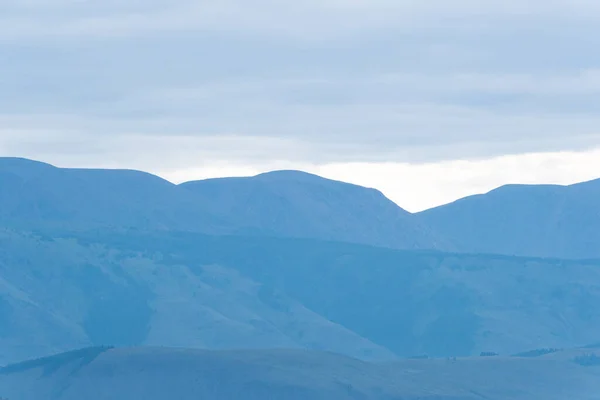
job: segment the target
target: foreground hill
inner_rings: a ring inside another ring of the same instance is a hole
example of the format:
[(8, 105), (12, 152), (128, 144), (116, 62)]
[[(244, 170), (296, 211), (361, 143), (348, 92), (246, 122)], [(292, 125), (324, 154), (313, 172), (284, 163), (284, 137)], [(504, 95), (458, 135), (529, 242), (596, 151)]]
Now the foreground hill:
[(0, 393), (12, 400), (125, 400), (134, 399), (157, 400), (169, 399), (244, 400), (280, 399), (291, 400), (319, 399), (410, 400), (462, 400), (479, 399), (502, 400), (530, 400), (535, 399), (558, 400), (570, 399), (587, 400), (597, 399), (600, 391), (600, 367), (580, 365), (574, 362), (577, 352), (533, 358), (472, 358), (451, 360), (407, 360), (384, 364), (368, 363), (328, 353), (283, 350), (269, 351), (206, 351), (156, 348), (104, 349), (93, 348), (10, 366), (0, 370)]
[(452, 248), (448, 242), (432, 232), (415, 216), (403, 210), (376, 190), (334, 181), (295, 171), (284, 171), (262, 175), (253, 178), (223, 179), (192, 182), (178, 186), (152, 175), (138, 171), (120, 170), (65, 169), (34, 161), (12, 158), (0, 158), (0, 225), (27, 229), (50, 227), (77, 230), (100, 228), (191, 231), (212, 234), (236, 233), (278, 236), (316, 238), (408, 249)]
[(600, 180), (596, 180), (569, 186), (549, 185), (510, 185), (501, 187), (486, 194), (468, 197), (447, 205), (428, 210), (418, 214), (422, 220), (453, 241), (459, 251), (569, 258), (593, 258), (600, 257)]
[(120, 233), (116, 231), (31, 233), (3, 230), (0, 237), (0, 364), (90, 345), (136, 346), (140, 345), (220, 349), (237, 348), (293, 348), (331, 351), (369, 360), (390, 360), (399, 355), (463, 356), (488, 351), (509, 354), (537, 347), (572, 347), (600, 340), (600, 263), (394, 250), (342, 243), (297, 239), (213, 236), (190, 233)]

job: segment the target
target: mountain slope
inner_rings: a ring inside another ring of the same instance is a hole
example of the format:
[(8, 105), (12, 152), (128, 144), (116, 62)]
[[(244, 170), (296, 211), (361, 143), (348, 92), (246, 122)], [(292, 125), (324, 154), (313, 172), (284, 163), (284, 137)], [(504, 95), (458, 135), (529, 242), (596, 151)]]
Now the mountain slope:
[(501, 187), (486, 194), (468, 197), (449, 204), (422, 212), (417, 214), (422, 220), (453, 241), (459, 251), (567, 258), (595, 258), (600, 256), (600, 179), (569, 186), (547, 185), (510, 185)]
[[(215, 348), (251, 348), (274, 347), (297, 348), (320, 348), (366, 358), (390, 359), (394, 357), (390, 351), (308, 309), (296, 300), (219, 263), (165, 265), (171, 251), (159, 248), (140, 250), (135, 247), (121, 248), (100, 242), (80, 243), (77, 239), (35, 236), (5, 231), (0, 233), (0, 347), (0, 363), (22, 359), (87, 345), (109, 345), (129, 346), (142, 344), (181, 347)], [(194, 240), (193, 246), (205, 247), (200, 241)]]
[(417, 249), (436, 248), (451, 249), (450, 244), (435, 234), (414, 216), (400, 208), (377, 191), (294, 171), (283, 171), (265, 174), (252, 178), (218, 179), (175, 185), (160, 178), (143, 172), (127, 170), (105, 170), (57, 168), (47, 164), (16, 158), (0, 158), (0, 222), (5, 225), (25, 229), (36, 229), (46, 227), (83, 230), (102, 228), (191, 231), (212, 234), (238, 233), (312, 238), (345, 241), (397, 248)]
[(0, 220), (5, 225), (32, 228), (36, 228), (48, 226), (75, 229), (87, 229), (99, 227), (117, 227), (147, 229), (186, 229), (205, 232), (219, 232), (227, 225), (223, 220), (216, 218), (204, 209), (197, 199), (181, 188), (153, 175), (137, 171), (124, 170), (65, 169), (29, 160), (13, 158), (0, 158)]
[(571, 360), (577, 352), (566, 352), (558, 357), (547, 356), (536, 358), (485, 358), (459, 359), (454, 362), (443, 360), (406, 360), (391, 364), (372, 364), (328, 353), (301, 351), (204, 351), (181, 349), (147, 348), (101, 349), (91, 348), (12, 366), (0, 370), (0, 393), (12, 400), (56, 400), (145, 399), (150, 400), (175, 399), (240, 400), (277, 399), (296, 400), (312, 399), (414, 400), (421, 399), (436, 400), (507, 399), (522, 400), (539, 399), (558, 400), (569, 399), (588, 400), (597, 399), (600, 388), (600, 368), (579, 366)]
[(369, 360), (383, 360), (412, 355), (452, 356), (473, 355), (487, 350), (508, 354), (539, 347), (570, 347), (599, 341), (600, 325), (600, 263), (403, 251), (343, 243), (281, 238), (209, 236), (189, 233), (162, 232), (142, 234), (109, 231), (39, 234), (2, 231), (0, 241), (0, 364), (90, 345), (136, 346), (141, 345), (222, 349), (235, 348), (299, 348), (331, 351)]
[(221, 215), (226, 215), (247, 228), (238, 233), (249, 232), (255, 230), (275, 236), (303, 237), (359, 243), (396, 248), (415, 249), (437, 248), (450, 249), (451, 245), (408, 212), (400, 208), (378, 191), (342, 182), (330, 180), (299, 171), (276, 171), (252, 177), (212, 179), (185, 183), (181, 185), (202, 197), (205, 203), (212, 203)]

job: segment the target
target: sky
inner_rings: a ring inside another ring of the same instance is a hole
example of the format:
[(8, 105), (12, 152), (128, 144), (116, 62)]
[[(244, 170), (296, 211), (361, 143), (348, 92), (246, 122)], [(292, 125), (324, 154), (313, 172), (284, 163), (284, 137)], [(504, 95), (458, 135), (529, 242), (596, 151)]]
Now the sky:
[(66, 167), (132, 168), (150, 171), (174, 182), (221, 176), (245, 176), (276, 169), (298, 169), (379, 189), (405, 209), (418, 211), (510, 183), (572, 183), (600, 177), (600, 9), (598, 0), (305, 0), (298, 2), (267, 0), (1, 0), (0, 5), (0, 156), (23, 156)]

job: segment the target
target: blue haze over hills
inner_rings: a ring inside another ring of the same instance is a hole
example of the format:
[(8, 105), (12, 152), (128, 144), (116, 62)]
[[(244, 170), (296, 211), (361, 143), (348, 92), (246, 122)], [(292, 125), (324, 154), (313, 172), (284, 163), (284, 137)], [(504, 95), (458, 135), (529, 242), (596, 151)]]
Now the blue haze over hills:
[(596, 206), (600, 193), (600, 179), (570, 186), (546, 185), (507, 185), (483, 195), (474, 196), (416, 214), (411, 214), (396, 205), (377, 190), (325, 179), (298, 171), (278, 171), (247, 178), (210, 179), (175, 185), (160, 178), (143, 172), (124, 170), (61, 169), (42, 163), (18, 158), (2, 158), (0, 162), (0, 215), (5, 225), (21, 227), (55, 226), (70, 229), (89, 229), (101, 227), (191, 231), (213, 234), (258, 234), (274, 236), (299, 237), (348, 242), (403, 249), (432, 249), (470, 253), (488, 253), (525, 256), (569, 258), (600, 258), (600, 215)]
[[(90, 346), (115, 346), (131, 350), (106, 350), (73, 373), (71, 360), (43, 373), (44, 379), (34, 380), (41, 367), (0, 371), (0, 395), (10, 394), (10, 400), (37, 400), (46, 387), (59, 400), (88, 396), (102, 372), (116, 368), (131, 381), (112, 381), (126, 393), (131, 393), (133, 383), (147, 380), (152, 375), (132, 374), (141, 359), (159, 374), (158, 360), (165, 356), (169, 363), (205, 368), (208, 359), (234, 371), (267, 360), (274, 365), (288, 362), (290, 376), (306, 373), (305, 363), (339, 366), (343, 382), (356, 380), (348, 369), (356, 368), (365, 379), (350, 389), (325, 372), (314, 387), (284, 375), (276, 377), (258, 368), (253, 381), (234, 384), (248, 396), (223, 392), (225, 383), (212, 387), (214, 398), (251, 399), (277, 392), (283, 398), (448, 399), (477, 399), (476, 389), (446, 384), (433, 374), (430, 393), (407, 386), (406, 368), (441, 373), (434, 359), (407, 366), (401, 359), (412, 356), (469, 357), (492, 351), (505, 356), (542, 347), (572, 349), (600, 341), (600, 251), (600, 180), (570, 186), (512, 185), (417, 214), (404, 211), (378, 191), (295, 171), (279, 171), (248, 178), (213, 179), (176, 185), (139, 171), (64, 169), (26, 159), (0, 158), (0, 362), (8, 364)], [(558, 375), (577, 382), (578, 398), (589, 399), (599, 377), (596, 369), (580, 368), (571, 362), (579, 350), (568, 350), (542, 359), (539, 364), (505, 358), (482, 365), (481, 383), (498, 371), (526, 371), (539, 365), (540, 389), (514, 384), (515, 399), (560, 398)], [(508, 398), (498, 386), (478, 388), (491, 399)], [(197, 386), (179, 396), (207, 395), (207, 384), (195, 380)], [(459, 381), (472, 372), (470, 364), (451, 369)], [(212, 353), (159, 350), (155, 347), (219, 350)], [(21, 396), (17, 388), (29, 385), (33, 388)], [(249, 352), (227, 353), (230, 349), (253, 349)], [(401, 365), (382, 371), (382, 365)]]

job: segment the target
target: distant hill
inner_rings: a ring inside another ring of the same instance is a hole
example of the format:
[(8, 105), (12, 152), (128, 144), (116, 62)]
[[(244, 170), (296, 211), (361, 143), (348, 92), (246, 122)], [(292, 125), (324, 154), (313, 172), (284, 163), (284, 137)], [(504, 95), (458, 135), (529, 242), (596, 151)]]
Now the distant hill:
[(246, 400), (280, 399), (291, 400), (322, 399), (351, 400), (472, 400), (479, 399), (502, 400), (563, 399), (596, 400), (600, 391), (600, 367), (584, 367), (572, 361), (577, 352), (532, 358), (481, 357), (452, 360), (407, 360), (384, 364), (368, 363), (329, 353), (296, 350), (214, 351), (156, 348), (135, 348), (113, 349), (91, 348), (10, 366), (0, 370), (0, 392), (10, 400), (125, 400), (134, 399), (157, 400), (169, 399)]
[(403, 210), (377, 190), (331, 180), (299, 171), (276, 171), (252, 177), (209, 179), (176, 185), (148, 173), (124, 170), (65, 169), (34, 161), (16, 158), (0, 158), (0, 224), (18, 229), (33, 230), (42, 228), (86, 231), (92, 229), (112, 229), (124, 231), (182, 231), (203, 233), (306, 238), (347, 242), (400, 249), (431, 249), (456, 252), (563, 258), (600, 258), (600, 213), (597, 205), (600, 200), (600, 180), (568, 186), (550, 185), (506, 185), (483, 195), (472, 196), (416, 214)]
[(192, 195), (185, 190), (160, 178), (143, 172), (126, 170), (63, 169), (39, 162), (15, 158), (0, 158), (0, 222), (4, 225), (29, 228), (51, 227), (84, 230), (101, 227), (122, 228), (135, 228), (143, 230), (177, 229), (216, 233), (232, 229), (227, 222), (214, 216)]
[(194, 347), (216, 349), (247, 348), (290, 348), (331, 351), (367, 360), (392, 360), (400, 355), (463, 356), (489, 352), (512, 354), (539, 347), (562, 348), (597, 342), (600, 329), (600, 263), (394, 250), (353, 244), (301, 239), (204, 235), (193, 233), (160, 232), (144, 233), (114, 231), (31, 233), (2, 230), (0, 238), (0, 364), (91, 345)]
[(600, 258), (600, 179), (569, 186), (549, 185), (510, 185), (501, 187), (486, 194), (468, 197), (447, 205), (428, 210), (418, 214), (423, 221), (451, 240), (460, 252), (496, 253), (500, 254), (568, 258)]
[[(280, 171), (249, 178), (218, 179), (175, 185), (150, 174), (134, 171), (62, 169), (29, 160), (0, 158), (0, 364), (87, 346), (160, 346), (214, 349), (287, 348), (334, 352), (365, 360), (389, 360), (409, 356), (469, 356), (484, 352), (512, 354), (539, 348), (567, 348), (600, 341), (600, 261), (489, 255), (484, 252), (582, 258), (596, 255), (598, 213), (595, 206), (600, 180), (572, 186), (510, 186), (414, 216), (399, 208), (377, 191), (294, 171)], [(456, 242), (456, 249), (475, 254), (457, 254), (424, 249), (455, 248), (429, 227)]]
[(449, 242), (433, 232), (413, 215), (399, 207), (377, 190), (322, 178), (318, 176), (298, 171), (276, 171), (252, 177), (212, 179), (185, 183), (181, 185), (199, 195), (205, 204), (212, 204), (216, 213), (235, 220), (237, 224), (248, 229), (245, 233), (256, 231), (276, 236), (300, 237), (351, 242), (405, 249), (448, 249), (452, 247)]
[(190, 231), (212, 234), (235, 234), (301, 237), (343, 241), (407, 249), (453, 249), (449, 242), (434, 233), (415, 216), (403, 210), (376, 190), (325, 179), (314, 175), (293, 171), (281, 171), (250, 178), (217, 179), (187, 183), (179, 186), (144, 172), (123, 170), (64, 169), (26, 159), (0, 158), (0, 224), (22, 229), (35, 229), (46, 227), (76, 230), (86, 230), (100, 228), (150, 230)]

